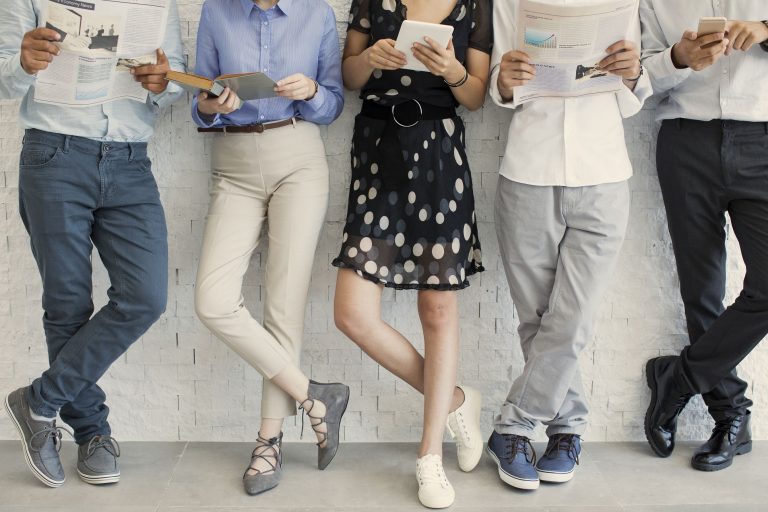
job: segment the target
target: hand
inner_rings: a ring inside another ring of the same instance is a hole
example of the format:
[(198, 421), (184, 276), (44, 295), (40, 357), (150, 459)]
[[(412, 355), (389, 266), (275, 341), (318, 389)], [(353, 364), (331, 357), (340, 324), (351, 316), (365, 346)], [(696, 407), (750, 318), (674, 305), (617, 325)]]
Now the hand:
[(697, 33), (692, 31), (686, 31), (679, 42), (672, 47), (672, 59), (675, 66), (680, 69), (689, 67), (695, 71), (700, 71), (712, 65), (724, 55), (729, 43), (729, 39), (726, 39), (724, 33), (718, 33), (710, 34), (699, 37)]
[(462, 64), (456, 58), (452, 39), (447, 48), (443, 48), (429, 37), (423, 38), (427, 44), (415, 43), (412, 48), (412, 52), (416, 59), (426, 66), (432, 74), (441, 77), (446, 81), (454, 84), (460, 81), (464, 78), (466, 70)]
[(608, 55), (597, 64), (601, 70), (620, 77), (624, 80), (625, 85), (633, 90), (637, 82), (634, 79), (638, 77), (641, 69), (640, 56), (637, 46), (633, 41), (623, 40), (615, 43), (605, 50)]
[(746, 21), (732, 20), (727, 23), (727, 33), (730, 43), (725, 51), (725, 55), (730, 55), (733, 50), (738, 50), (747, 51), (753, 46), (768, 40), (768, 26), (759, 21)]
[(400, 51), (395, 49), (395, 41), (391, 39), (382, 39), (377, 41), (374, 45), (369, 47), (363, 52), (364, 60), (368, 66), (374, 69), (391, 70), (396, 70), (402, 68), (407, 62), (405, 54)]
[(514, 87), (526, 85), (530, 81), (534, 79), (536, 75), (536, 69), (532, 64), (529, 56), (524, 52), (515, 50), (506, 53), (502, 57), (497, 85), (502, 98), (506, 101), (510, 101), (513, 97), (513, 93)]
[(60, 34), (54, 30), (43, 28), (38, 28), (26, 33), (23, 38), (21, 45), (21, 66), (27, 74), (36, 74), (40, 71), (46, 69), (55, 56), (59, 55), (60, 49), (52, 42), (61, 40)]
[(289, 76), (279, 80), (274, 90), (279, 96), (294, 100), (309, 100), (313, 98), (316, 93), (317, 87), (316, 83), (313, 79), (309, 78), (302, 74), (298, 73)]
[(203, 114), (210, 116), (218, 114), (229, 114), (240, 108), (241, 102), (236, 94), (227, 87), (219, 97), (209, 97), (208, 92), (201, 92), (198, 96), (198, 111)]
[(162, 49), (157, 49), (157, 63), (153, 65), (146, 65), (133, 68), (129, 71), (134, 75), (135, 80), (141, 83), (143, 88), (153, 93), (158, 94), (163, 92), (167, 88), (168, 82), (165, 78), (166, 74), (170, 69), (169, 63), (167, 57)]

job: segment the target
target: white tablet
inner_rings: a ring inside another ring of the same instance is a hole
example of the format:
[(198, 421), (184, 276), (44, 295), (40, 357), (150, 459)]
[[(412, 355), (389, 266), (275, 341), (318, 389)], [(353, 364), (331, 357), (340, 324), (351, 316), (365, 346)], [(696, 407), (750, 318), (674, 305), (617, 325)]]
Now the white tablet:
[(429, 71), (428, 68), (415, 58), (412, 52), (412, 47), (414, 43), (426, 44), (424, 38), (428, 37), (447, 49), (454, 30), (453, 26), (415, 21), (405, 20), (402, 24), (396, 43), (395, 48), (406, 55), (407, 63), (403, 68), (418, 71)]

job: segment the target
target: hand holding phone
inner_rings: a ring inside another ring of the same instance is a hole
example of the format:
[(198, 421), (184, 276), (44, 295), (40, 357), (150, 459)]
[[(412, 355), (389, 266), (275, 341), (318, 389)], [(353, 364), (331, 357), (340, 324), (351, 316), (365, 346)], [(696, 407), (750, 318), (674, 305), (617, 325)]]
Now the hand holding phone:
[[(728, 20), (724, 17), (703, 17), (699, 20), (699, 24), (697, 32), (697, 36), (700, 38), (703, 36), (714, 34), (725, 34)], [(709, 48), (717, 45), (722, 39), (709, 43), (700, 48)]]
[(679, 42), (672, 47), (672, 57), (673, 63), (678, 69), (690, 68), (697, 72), (712, 65), (724, 55), (729, 43), (726, 33), (727, 19), (723, 18), (702, 18), (699, 24), (699, 32), (686, 31)]

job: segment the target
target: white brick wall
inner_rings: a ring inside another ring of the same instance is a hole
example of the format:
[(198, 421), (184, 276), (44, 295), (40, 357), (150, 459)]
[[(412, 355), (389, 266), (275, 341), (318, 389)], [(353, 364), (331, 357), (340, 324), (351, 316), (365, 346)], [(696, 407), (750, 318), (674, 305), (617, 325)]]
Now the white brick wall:
[[(152, 147), (156, 173), (168, 216), (170, 252), (170, 287), (167, 313), (101, 380), (108, 393), (115, 433), (123, 440), (251, 440), (257, 435), (261, 377), (209, 334), (195, 318), (192, 305), (194, 279), (207, 201), (210, 139), (197, 134), (190, 119), (187, 101), (169, 108), (160, 121)], [(642, 419), (648, 396), (641, 370), (648, 357), (677, 351), (687, 342), (672, 255), (654, 164), (655, 131), (651, 109), (626, 122), (627, 139), (636, 174), (632, 181), (632, 211), (629, 232), (612, 288), (603, 300), (594, 338), (581, 357), (585, 384), (592, 408), (588, 440), (643, 440)], [(339, 121), (324, 131), (329, 162), (332, 168), (330, 209), (316, 260), (307, 319), (303, 369), (316, 380), (341, 379), (352, 387), (352, 399), (345, 419), (344, 434), (347, 441), (417, 441), (421, 432), (421, 398), (365, 356), (332, 326), (332, 302), (335, 271), (329, 264), (338, 251), (348, 185), (348, 157), (352, 120), (360, 105), (352, 93), (347, 95), (348, 105)], [(522, 362), (516, 331), (516, 320), (498, 255), (491, 215), (499, 161), (505, 144), (508, 114), (489, 104), (481, 111), (465, 115), (486, 272), (473, 279), (471, 287), (461, 293), (461, 381), (480, 388), (486, 400), (483, 413), (484, 432), (490, 432), (492, 416), (506, 393), (510, 378), (520, 373)], [(21, 141), (16, 102), (0, 102), (0, 392), (28, 383), (47, 366), (41, 322), (40, 282), (17, 211), (18, 155)], [(742, 374), (752, 383), (750, 394), (755, 401), (753, 430), (756, 438), (768, 439), (768, 416), (760, 414), (767, 400), (768, 352), (760, 348), (741, 366)], [(412, 292), (385, 291), (384, 317), (422, 348)], [(699, 399), (682, 416), (682, 437), (703, 438), (712, 427)], [(201, 0), (181, 0), (182, 31), (188, 51), (193, 52)], [(251, 311), (260, 312), (262, 257), (256, 253), (244, 290)], [(729, 297), (738, 293), (743, 270), (733, 241)], [(100, 266), (96, 271), (95, 303), (105, 302), (106, 274)], [(339, 20), (347, 19), (348, 0), (332, 0)], [(4, 415), (0, 419), (0, 439), (16, 437)], [(297, 439), (300, 423), (292, 421), (286, 430), (289, 439)]]

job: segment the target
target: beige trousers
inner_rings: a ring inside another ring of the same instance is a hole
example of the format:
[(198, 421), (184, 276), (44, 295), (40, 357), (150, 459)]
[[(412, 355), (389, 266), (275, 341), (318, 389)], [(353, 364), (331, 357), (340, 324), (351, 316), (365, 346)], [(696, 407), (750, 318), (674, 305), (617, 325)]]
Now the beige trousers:
[[(289, 365), (298, 365), (301, 351), (306, 303), (316, 248), (327, 210), (329, 189), (329, 172), (319, 128), (310, 122), (299, 122), (294, 126), (281, 127), (258, 134), (220, 134), (214, 139), (212, 160), (213, 174), (211, 195), (196, 283), (195, 304), (197, 315), (210, 330), (265, 377), (260, 417), (279, 419), (296, 414), (296, 401), (269, 381)], [(242, 284), (252, 255), (258, 246), (263, 225), (268, 220), (268, 251), (264, 281), (264, 310), (263, 325), (253, 318), (244, 303)]]

